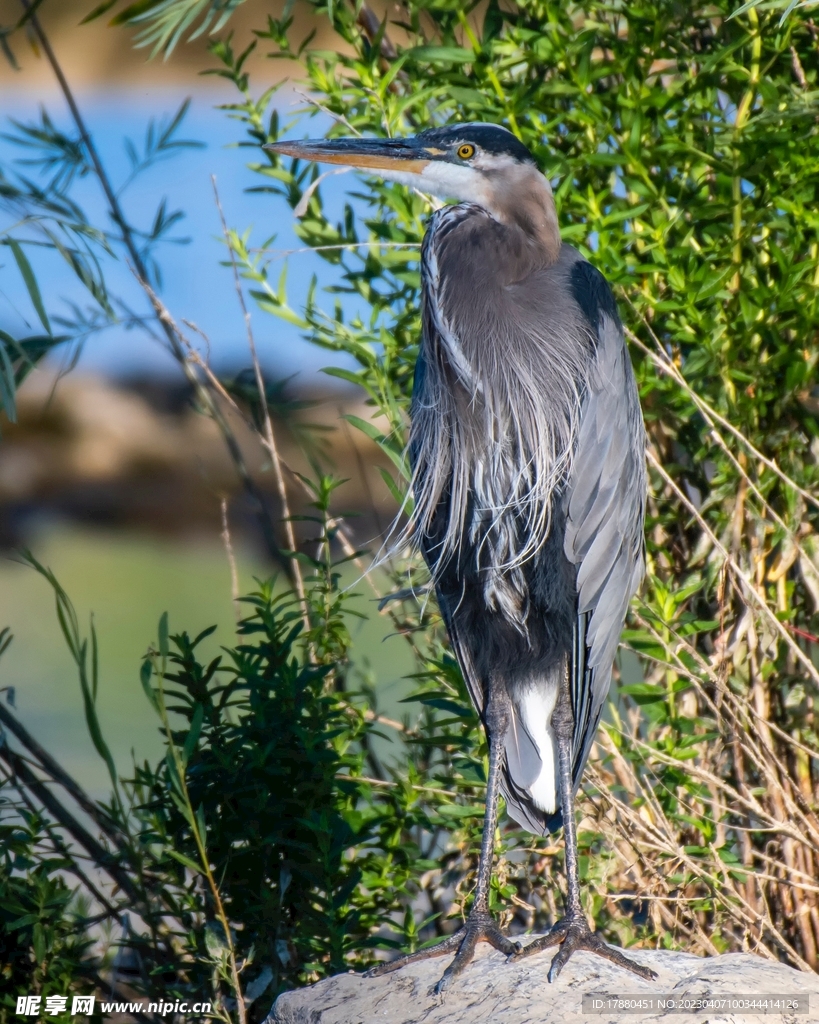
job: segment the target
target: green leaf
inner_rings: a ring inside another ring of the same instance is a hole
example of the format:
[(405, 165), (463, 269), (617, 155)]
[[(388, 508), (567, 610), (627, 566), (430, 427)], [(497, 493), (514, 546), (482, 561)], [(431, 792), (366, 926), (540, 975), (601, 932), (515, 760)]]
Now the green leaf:
[(321, 372), (329, 376), (344, 380), (357, 386), (362, 387), (366, 386), (364, 375), (359, 372), (355, 372), (335, 367), (325, 367)]
[(419, 62), (438, 63), (454, 63), (459, 64), (472, 62), (476, 59), (473, 50), (455, 46), (417, 46), (406, 51), (406, 55)]
[(175, 749), (172, 744), (167, 751), (165, 757), (165, 763), (172, 786), (179, 799), (179, 806), (186, 818), (190, 817), (185, 800), (185, 788), (177, 766), (176, 759), (174, 755)]
[(483, 818), (486, 809), (479, 805), (466, 806), (454, 804), (442, 804), (436, 808), (438, 814), (445, 817), (466, 818)]
[(411, 474), (408, 463), (403, 450), (399, 449), (394, 440), (385, 437), (375, 425), (349, 413), (345, 419), (377, 443), (379, 447), (390, 459), (405, 479), (409, 479)]
[(474, 718), (474, 711), (451, 700), (443, 698), (426, 698), (419, 701), (422, 704), (440, 710), (445, 711), (462, 718), (466, 718), (470, 719)]
[(114, 760), (103, 735), (96, 708), (96, 679), (98, 671), (95, 628), (91, 620), (91, 682), (88, 677), (88, 641), (81, 637), (77, 615), (70, 598), (52, 571), (40, 563), (28, 549), (23, 548), (20, 553), (24, 560), (45, 578), (54, 591), (57, 616), (65, 640), (77, 668), (87, 727), (95, 749), (106, 764), (114, 790), (118, 792), (118, 779)]
[(203, 871), (202, 865), (198, 864), (189, 857), (170, 846), (168, 846), (165, 851), (174, 859), (189, 869), (197, 875), (201, 875)]
[(41, 963), (45, 960), (46, 954), (46, 942), (44, 930), (42, 924), (38, 922), (34, 924), (32, 931), (32, 945), (36, 960), (36, 962)]
[(11, 249), (26, 286), (33, 305), (43, 326), (49, 335), (53, 334), (33, 270), (19, 242), (12, 238), (7, 238), (5, 242)]
[(619, 687), (619, 692), (632, 697), (636, 703), (642, 705), (660, 702), (665, 702), (668, 698), (667, 691), (663, 688), (647, 683), (637, 683), (633, 684), (623, 685)]
[(140, 681), (143, 689), (151, 705), (158, 715), (161, 713), (160, 706), (157, 694), (151, 684), (153, 669), (150, 659), (145, 659), (142, 663), (140, 670)]
[(185, 739), (183, 750), (183, 759), (185, 764), (189, 763), (190, 758), (195, 750), (200, 736), (204, 715), (204, 708), (201, 703), (197, 703), (195, 707), (189, 731)]
[(114, 26), (126, 24), (134, 20), (141, 18), (156, 8), (167, 5), (167, 0), (137, 0), (130, 4), (110, 21), (110, 25)]
[(16, 404), (16, 376), (8, 354), (5, 341), (4, 332), (0, 332), (0, 402), (10, 422), (15, 423), (17, 419)]
[(397, 505), (409, 514), (412, 508), (412, 504), (407, 495), (403, 493), (391, 475), (382, 467), (377, 467), (379, 473), (387, 488)]
[(113, 7), (114, 7), (119, 0), (104, 0), (79, 22), (82, 24), (86, 24), (100, 17)]
[(196, 811), (195, 819), (200, 841), (204, 848), (207, 836), (207, 829), (203, 806), (200, 804)]
[(169, 655), (169, 636), (168, 613), (164, 611), (160, 618), (158, 626), (158, 634), (159, 652), (163, 660), (167, 659)]

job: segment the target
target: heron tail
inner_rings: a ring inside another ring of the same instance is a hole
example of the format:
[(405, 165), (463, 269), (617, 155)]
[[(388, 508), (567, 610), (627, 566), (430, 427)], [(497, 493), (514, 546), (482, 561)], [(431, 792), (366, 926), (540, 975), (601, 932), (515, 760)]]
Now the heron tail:
[(557, 753), (550, 722), (557, 698), (561, 668), (547, 677), (522, 689), (512, 697), (513, 711), (505, 740), (506, 758), (501, 786), (507, 805), (507, 814), (522, 827), (535, 834), (547, 834), (560, 828), (562, 821), (557, 794)]

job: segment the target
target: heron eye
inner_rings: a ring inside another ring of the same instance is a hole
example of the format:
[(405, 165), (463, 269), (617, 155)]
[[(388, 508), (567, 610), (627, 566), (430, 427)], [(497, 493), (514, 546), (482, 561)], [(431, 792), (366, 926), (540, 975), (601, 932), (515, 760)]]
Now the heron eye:
[(461, 159), (466, 160), (471, 158), (475, 152), (475, 147), (471, 144), (466, 143), (458, 147), (457, 154)]

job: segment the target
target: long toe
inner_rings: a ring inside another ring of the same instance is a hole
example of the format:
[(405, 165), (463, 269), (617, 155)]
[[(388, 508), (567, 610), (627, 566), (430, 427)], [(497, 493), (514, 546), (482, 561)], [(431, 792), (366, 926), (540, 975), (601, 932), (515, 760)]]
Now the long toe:
[(626, 956), (619, 950), (608, 945), (594, 933), (589, 931), (589, 935), (592, 940), (590, 944), (577, 947), (587, 949), (600, 955), (617, 965), (649, 981), (655, 980), (658, 976), (654, 971), (639, 964)]
[(409, 965), (420, 961), (454, 952), (456, 956), (444, 973), (435, 990), (439, 995), (443, 995), (453, 979), (461, 973), (474, 956), (478, 942), (487, 942), (507, 956), (513, 956), (520, 952), (521, 948), (520, 944), (509, 939), (504, 935), (487, 910), (478, 909), (471, 912), (465, 924), (458, 932), (437, 944), (377, 966), (366, 972), (364, 976), (368, 978), (379, 977)]
[(437, 943), (410, 954), (403, 955), (390, 962), (377, 965), (364, 973), (363, 978), (373, 978), (380, 977), (393, 972), (411, 964), (451, 953), (457, 950), (461, 944), (462, 930)]
[(478, 941), (483, 937), (477, 929), (466, 928), (464, 932), (462, 941), (456, 955), (435, 987), (436, 994), (443, 996), (453, 979), (464, 970), (467, 965), (473, 958)]
[(542, 950), (557, 945), (561, 946), (551, 962), (548, 974), (549, 981), (554, 982), (574, 952), (580, 949), (592, 952), (649, 981), (656, 978), (655, 972), (626, 957), (621, 951), (606, 944), (599, 936), (592, 932), (583, 914), (573, 914), (561, 919), (547, 934), (529, 944), (516, 956), (511, 957), (515, 960), (530, 956)]
[(535, 940), (524, 947), (517, 943), (517, 950), (510, 955), (509, 959), (514, 961), (523, 959), (533, 955), (545, 949), (558, 945), (564, 941), (567, 931), (567, 925), (565, 919), (561, 919), (553, 926), (547, 934)]
[(592, 931), (584, 919), (580, 927), (573, 926), (569, 928), (563, 941), (550, 966), (548, 977), (550, 982), (554, 982), (574, 952), (581, 949), (594, 953), (647, 980), (652, 980), (656, 977), (655, 973), (623, 955), (620, 951), (609, 946)]
[(483, 941), (487, 941), (496, 949), (508, 957), (514, 957), (520, 953), (523, 948), (520, 942), (511, 940), (506, 936), (502, 932), (495, 922), (490, 919), (490, 923), (486, 927), (485, 931), (482, 937)]

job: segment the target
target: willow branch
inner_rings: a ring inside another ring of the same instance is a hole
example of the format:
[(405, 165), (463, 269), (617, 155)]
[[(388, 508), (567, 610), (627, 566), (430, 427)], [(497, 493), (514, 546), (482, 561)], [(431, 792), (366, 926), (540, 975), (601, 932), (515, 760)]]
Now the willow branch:
[(247, 471), (236, 439), (209, 392), (192, 367), (171, 323), (161, 316), (148, 282), (147, 268), (135, 240), (133, 232), (126, 218), (63, 70), (29, 0), (20, 0), (33, 32), (49, 63), (59, 84), (107, 202), (110, 215), (118, 227), (139, 282), (148, 295), (170, 348), (206, 412), (212, 417), (222, 435), (244, 488), (256, 506), (264, 540), (272, 558), (279, 560), (279, 552), (264, 499)]
[(248, 345), (252, 361), (263, 421), (262, 439), (270, 458), (282, 511), (282, 519), (290, 555), (291, 577), (302, 608), (305, 630), (310, 631), (309, 613), (301, 571), (297, 558), (297, 545), (281, 461), (271, 419), (264, 380), (256, 349), (251, 318), (245, 300), (234, 251), (217, 188), (215, 176), (211, 176), (212, 186), (226, 244), (229, 252), (235, 287), (246, 329)]

